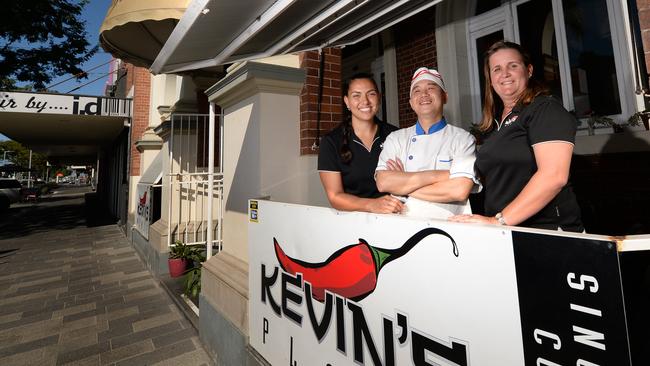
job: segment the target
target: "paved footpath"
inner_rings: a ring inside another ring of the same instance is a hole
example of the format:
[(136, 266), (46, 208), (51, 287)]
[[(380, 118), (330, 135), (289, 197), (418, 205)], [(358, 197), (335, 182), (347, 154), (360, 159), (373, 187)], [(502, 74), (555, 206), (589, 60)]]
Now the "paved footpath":
[(200, 344), (196, 331), (178, 310), (167, 294), (152, 277), (118, 227), (114, 224), (87, 227), (83, 198), (68, 198), (62, 200), (21, 207), (12, 207), (8, 212), (0, 213), (0, 365), (136, 365), (210, 365), (211, 361)]

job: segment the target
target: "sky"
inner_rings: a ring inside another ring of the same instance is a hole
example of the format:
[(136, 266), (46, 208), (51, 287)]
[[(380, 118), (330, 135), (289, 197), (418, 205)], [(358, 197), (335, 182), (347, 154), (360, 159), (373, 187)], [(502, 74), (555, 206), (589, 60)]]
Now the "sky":
[[(111, 4), (111, 0), (90, 0), (84, 9), (82, 17), (86, 22), (86, 31), (88, 35), (88, 42), (93, 46), (99, 44), (99, 30), (107, 11)], [(73, 89), (89, 82), (109, 72), (109, 65), (107, 64), (89, 72), (89, 78), (79, 80), (73, 79), (51, 88), (62, 93), (68, 93)], [(107, 76), (98, 80), (71, 93), (75, 94), (98, 95), (103, 95)], [(81, 65), (81, 69), (86, 70), (105, 63), (111, 59), (111, 55), (106, 52), (100, 47), (97, 53), (87, 62)], [(51, 85), (64, 80), (70, 77), (70, 75), (63, 76), (52, 80)]]
[[(63, 93), (67, 93), (79, 86), (86, 84), (95, 79), (100, 78), (100, 79), (72, 92), (73, 94), (94, 95), (103, 95), (109, 70), (109, 65), (107, 64), (89, 72), (88, 78), (80, 80), (73, 79), (48, 89)], [(111, 0), (90, 0), (84, 9), (82, 17), (86, 22), (86, 30), (91, 47), (99, 43), (99, 30), (107, 11), (111, 4)], [(107, 63), (112, 57), (100, 47), (97, 53), (88, 61), (80, 66), (82, 70), (87, 70), (99, 65)], [(69, 78), (72, 75), (66, 75), (53, 79), (49, 85), (55, 84)], [(8, 139), (0, 133), (0, 142)]]

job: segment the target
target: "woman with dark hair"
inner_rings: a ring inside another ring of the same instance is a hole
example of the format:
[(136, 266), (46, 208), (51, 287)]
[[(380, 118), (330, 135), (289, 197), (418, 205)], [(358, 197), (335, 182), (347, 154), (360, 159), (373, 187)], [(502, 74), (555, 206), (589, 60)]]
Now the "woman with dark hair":
[(483, 180), (485, 195), (485, 215), (455, 215), (450, 220), (460, 222), (474, 222), (580, 232), (584, 230), (577, 201), (568, 181), (577, 123), (574, 117), (536, 81), (532, 79), (533, 69), (530, 58), (519, 44), (500, 40), (492, 45), (485, 54), (484, 70), (485, 78), (485, 95), (482, 119), (478, 129), (485, 134), (485, 140), (477, 152), (476, 167)]
[(374, 175), (378, 160), (385, 138), (397, 128), (379, 120), (375, 117), (381, 102), (379, 90), (371, 75), (367, 74), (356, 74), (348, 80), (343, 89), (343, 98), (348, 112), (346, 118), (333, 130), (321, 139), (318, 166), (320, 178), (332, 207), (339, 210), (352, 211), (363, 211), (377, 213), (397, 213), (402, 211), (403, 205), (398, 199), (381, 193), (377, 190)]

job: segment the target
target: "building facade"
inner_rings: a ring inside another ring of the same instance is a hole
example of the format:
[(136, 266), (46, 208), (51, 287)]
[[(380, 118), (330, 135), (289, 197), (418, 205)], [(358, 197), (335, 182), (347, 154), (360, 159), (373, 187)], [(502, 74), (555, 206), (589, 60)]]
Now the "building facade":
[[(351, 18), (338, 22), (327, 16), (329, 8), (313, 9), (313, 17), (298, 18), (289, 5), (255, 6), (231, 16), (243, 29), (230, 24), (224, 29), (224, 13), (234, 1), (192, 1), (182, 18), (165, 18), (184, 26), (168, 32), (159, 53), (148, 58), (153, 77), (145, 68), (133, 73), (134, 112), (131, 141), (130, 223), (136, 223), (138, 183), (161, 185), (160, 218), (152, 222), (146, 234), (132, 229), (133, 240), (155, 273), (164, 274), (168, 244), (199, 226), (202, 233), (213, 229), (205, 223), (215, 219), (219, 251), (203, 265), (200, 332), (202, 340), (221, 364), (264, 364), (248, 346), (248, 199), (260, 199), (314, 206), (328, 206), (316, 169), (319, 138), (336, 126), (342, 117), (341, 84), (356, 72), (372, 72), (383, 94), (380, 118), (403, 128), (416, 122), (407, 100), (411, 74), (420, 65), (439, 69), (445, 80), (450, 98), (444, 113), (450, 123), (469, 130), (479, 119), (483, 89), (482, 54), (495, 40), (506, 39), (520, 43), (532, 53), (536, 78), (545, 80), (552, 92), (580, 121), (575, 149), (572, 178), (589, 232), (608, 234), (649, 233), (648, 198), (650, 135), (646, 115), (650, 54), (650, 0), (612, 0), (582, 1), (555, 0), (483, 1), (414, 1), (412, 9), (392, 9), (387, 2), (375, 2), (376, 27), (342, 4), (338, 11), (349, 10)], [(205, 139), (209, 127), (187, 127), (186, 151), (177, 144), (184, 132), (171, 126), (174, 114), (206, 114), (210, 124), (219, 123), (214, 173), (201, 176), (219, 180), (218, 205), (209, 199), (215, 192), (175, 184), (173, 176), (209, 173), (203, 154), (210, 141)], [(184, 223), (179, 217), (192, 200), (212, 207), (213, 217), (194, 216)], [(608, 117), (626, 130), (615, 134), (611, 126), (591, 124), (598, 117)], [(317, 47), (301, 46), (309, 43), (315, 37)], [(161, 163), (154, 163), (156, 154), (161, 154)], [(294, 21), (283, 18), (283, 14), (293, 15)], [(129, 53), (115, 53), (126, 60)]]

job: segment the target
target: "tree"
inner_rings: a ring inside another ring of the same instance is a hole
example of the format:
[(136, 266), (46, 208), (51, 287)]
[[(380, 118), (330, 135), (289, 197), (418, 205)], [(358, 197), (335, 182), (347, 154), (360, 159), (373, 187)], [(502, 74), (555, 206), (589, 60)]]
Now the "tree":
[(14, 89), (16, 80), (30, 83), (38, 90), (42, 89), (55, 77), (67, 74), (79, 75), (80, 78), (87, 77), (78, 66), (91, 58), (97, 50), (97, 46), (91, 48), (86, 38), (85, 23), (80, 17), (82, 11), (88, 0), (4, 0), (0, 13), (0, 89)]
[[(6, 155), (7, 160), (16, 165), (26, 168), (29, 166), (29, 149), (17, 142), (12, 140), (8, 140), (4, 141), (0, 141), (0, 156), (4, 156), (3, 151), (12, 151)], [(32, 152), (32, 169), (41, 171), (45, 169), (47, 160), (46, 156), (38, 153)]]

